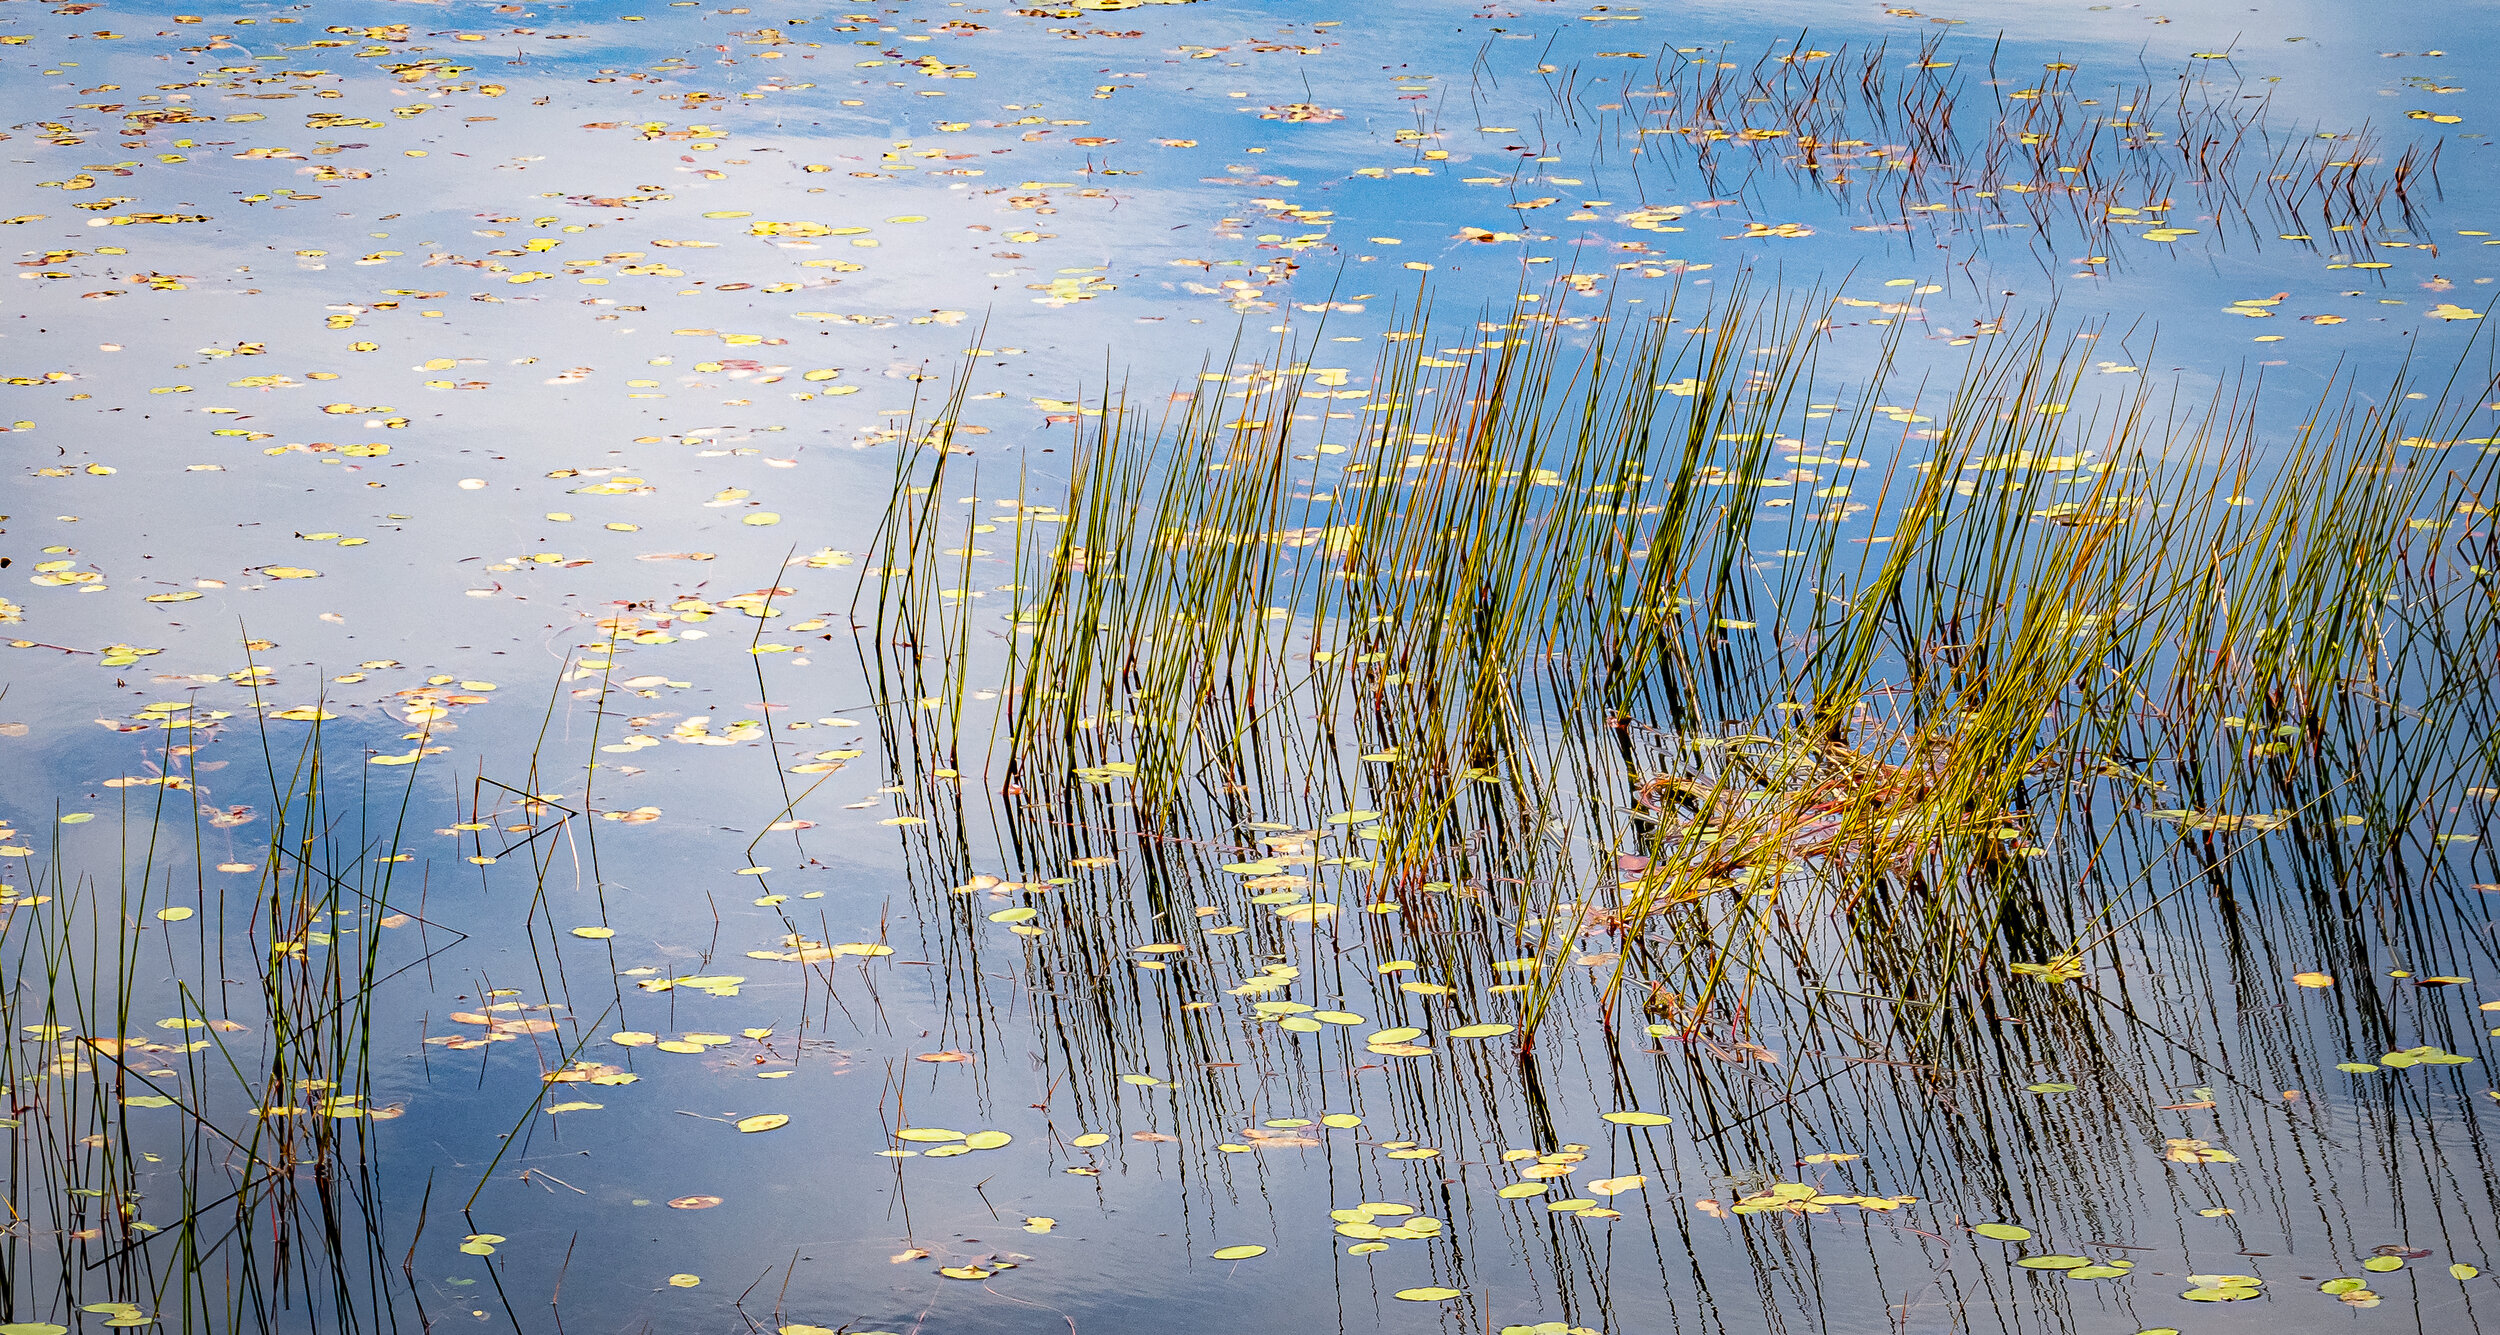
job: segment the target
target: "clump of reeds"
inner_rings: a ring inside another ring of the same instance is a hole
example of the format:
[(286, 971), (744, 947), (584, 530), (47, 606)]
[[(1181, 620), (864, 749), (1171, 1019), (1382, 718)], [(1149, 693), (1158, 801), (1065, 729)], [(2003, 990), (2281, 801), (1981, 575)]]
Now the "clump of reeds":
[[(2459, 437), (2489, 378), (2454, 376), (2421, 399), (2339, 385), (2282, 427), (2249, 384), (2198, 403), (2163, 402), (2149, 385), (2094, 394), (2089, 329), (2046, 318), (1977, 344), (1941, 383), (1888, 343), (1851, 384), (1821, 372), (1826, 299), (1725, 292), (1701, 311), (1565, 313), (1562, 288), (1462, 332), (1424, 320), (1392, 336), (1358, 412), (1313, 391), (1350, 381), (1294, 351), (1205, 375), (1196, 394), (1159, 419), (1112, 394), (1083, 423), (1065, 486), (1036, 497), (1028, 479), (970, 519), (949, 510), (962, 486), (943, 420), (902, 463), (875, 570), (888, 679), (937, 708), (894, 712), (896, 747), (1007, 790), (1017, 843), (1039, 851), (1070, 823), (1157, 839), (1208, 821), (1310, 824), (1337, 805), (1373, 812), (1350, 853), (1388, 934), (1465, 912), (1466, 887), (1555, 967), (1502, 988), (1532, 1028), (1585, 935), (1603, 932), (1601, 1005), (1672, 993), (1683, 1025), (1734, 1012), (1813, 953), (1822, 975), (1883, 968), (1873, 954), (1920, 942), (1939, 988), (1981, 999), (2006, 976), (1988, 962), (2074, 954), (2105, 938), (2128, 887), (2096, 863), (2106, 824), (2131, 812), (2383, 801), (2392, 757), (2352, 735), (2355, 701), (2395, 695), (2470, 714), (2494, 627), (2489, 576), (2453, 533), (2495, 497), (2494, 451)], [(995, 736), (966, 739), (962, 700), (976, 675), (1005, 689)], [(1873, 911), (1893, 934), (1849, 950), (1801, 925)], [(2477, 762), (2436, 733), (2443, 769), (2407, 778), (2415, 804)], [(961, 532), (973, 521), (1013, 533), (1005, 562), (976, 567)], [(2066, 912), (2044, 880), (2092, 885), (2102, 909)], [(1007, 641), (985, 657), (975, 628)]]
[[(347, 785), (327, 771), (319, 726), (292, 756), (264, 743), (266, 803), (203, 807), (193, 731), (169, 731), (148, 775), (117, 783), (120, 855), (102, 878), (66, 850), (57, 824), (47, 848), (25, 850), (0, 909), (0, 1083), (10, 1103), (3, 1126), (10, 1225), (0, 1232), (0, 1311), (19, 1321), (71, 1321), (82, 1306), (106, 1323), (214, 1330), (361, 1329), (385, 1310), (380, 1284), (384, 1230), (372, 1169), (371, 1124), (399, 1114), (368, 1102), (373, 1009), (386, 924), (407, 792), (373, 792), (360, 763)], [(234, 852), (230, 830), (258, 819), (263, 837)], [(154, 726), (189, 728), (191, 719), (159, 713)], [(90, 1304), (123, 1303), (122, 1321)]]
[(2227, 59), (2201, 55), (2164, 84), (2135, 75), (2104, 85), (2071, 62), (2053, 59), (2033, 73), (2009, 58), (2002, 45), (1955, 47), (1939, 32), (1907, 47), (1834, 41), (1828, 50), (1806, 31), (1749, 59), (1724, 49), (1660, 53), (1641, 80), (1584, 80), (1582, 67), (1544, 68), (1549, 103), (1576, 128), (1593, 130), (1599, 158), (1643, 183), (1690, 165), (1707, 194), (1740, 193), (1753, 172), (1774, 172), (1865, 208), (1877, 227), (1935, 229), (1964, 225), (1973, 212), (2020, 228), (2074, 228), (2073, 244), (2100, 251), (2128, 243), (2131, 229), (2169, 229), (2173, 213), (2234, 226), (2259, 242), (2281, 240), (2367, 250), (2382, 223), (2418, 228), (2416, 193), (2436, 183), (2440, 144), (2405, 144), (2390, 156), (2376, 131), (2281, 123), (2268, 88), (2252, 89)]

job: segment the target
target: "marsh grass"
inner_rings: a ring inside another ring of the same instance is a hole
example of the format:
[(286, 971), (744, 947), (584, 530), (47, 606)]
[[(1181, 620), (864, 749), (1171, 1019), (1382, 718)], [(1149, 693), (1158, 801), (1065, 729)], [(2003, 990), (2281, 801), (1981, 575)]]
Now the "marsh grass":
[(2203, 53), (2165, 80), (2139, 69), (2116, 83), (2060, 59), (2035, 69), (1995, 44), (1953, 43), (1941, 32), (1914, 43), (1837, 43), (1822, 51), (1811, 31), (1748, 58), (1728, 49), (1661, 51), (1639, 79), (1582, 65), (1538, 67), (1547, 105), (1563, 121), (1595, 142), (1594, 166), (1630, 174), (1644, 198), (1746, 196), (1777, 180), (1831, 196), (1873, 218), (1869, 229), (1949, 234), (1979, 215), (2054, 254), (2103, 252), (2122, 265), (2136, 229), (2196, 234), (2198, 226), (2168, 220), (2180, 210), (2233, 232), (2242, 243), (2373, 248), (2372, 229), (2393, 226), (2421, 235), (2420, 200), (2438, 192), (2439, 141), (2388, 148), (2379, 128), (2287, 120), (2264, 84), (2251, 84), (2225, 56)]
[(392, 1321), (383, 1281), (387, 1229), (375, 1167), (374, 1125), (403, 1111), (371, 1102), (375, 990), (388, 975), (382, 938), (410, 920), (390, 905), (410, 787), (376, 788), (359, 752), (347, 778), (334, 774), (320, 724), (291, 752), (262, 732), (263, 838), (234, 852), (232, 815), (198, 803), (197, 747), (175, 744), (153, 774), (117, 783), (118, 858), (106, 872), (68, 851), (58, 823), (46, 849), (29, 851), (0, 923), (7, 981), (0, 989), (0, 1086), (7, 1087), (8, 1228), (0, 1237), (0, 1308), (18, 1322), (163, 1326), (188, 1330), (365, 1329)]
[[(1565, 285), (1502, 316), (1395, 333), (1360, 412), (1317, 394), (1346, 380), (1291, 349), (1204, 375), (1196, 392), (1158, 416), (1109, 393), (1083, 418), (1063, 488), (984, 501), (975, 519), (1014, 534), (1005, 560), (976, 565), (958, 493), (973, 489), (941, 414), (901, 468), (876, 567), (882, 669), (920, 703), (889, 712), (893, 746), (997, 791), (1016, 856), (1056, 876), (1081, 857), (1154, 865), (1185, 849), (1230, 848), (1256, 891), (1333, 881), (1354, 895), (1298, 912), (1299, 929), (1405, 956), (1531, 1037), (1572, 975), (1594, 976), (1596, 1017), (1740, 1043), (1768, 988), (1918, 996), (1890, 1019), (1913, 1036), (2000, 1006), (2010, 965), (2059, 983), (2140, 914), (2167, 858), (2228, 859), (2250, 834), (2326, 822), (2343, 857), (2384, 862), (2449, 831), (2436, 807), (2493, 771), (2485, 681), (2495, 614), (2483, 521), (2500, 454), (2465, 433), (2491, 378), (2469, 364), (2370, 388), (2343, 382), (2287, 413), (2251, 379), (2199, 399), (2094, 374), (2099, 329), (2047, 317), (1970, 346), (1959, 366), (1916, 362), (1896, 340), (1840, 378), (1823, 368), (1829, 298), (1726, 290), (1692, 313), (1573, 307)], [(1167, 896), (1133, 911), (1045, 893), (1032, 949), (1082, 975), (1117, 966), (1120, 917), (1166, 935), (1195, 911), (1187, 877), (1151, 874)], [(967, 737), (961, 703), (976, 679), (1003, 692), (992, 736)], [(2149, 822), (2170, 834), (2166, 852), (2117, 854), (2117, 829)], [(925, 761), (898, 776), (951, 797)]]
[[(2344, 1006), (2302, 1006), (2292, 970), (2478, 972), (2494, 951), (2465, 929), (2499, 875), (2481, 838), (2500, 788), (2492, 695), (2495, 456), (2472, 416), (2490, 393), (2488, 355), (2291, 401), (2249, 379), (2201, 395), (2099, 375), (2100, 327), (2047, 319), (1982, 340), (1943, 366), (1899, 340), (1842, 367), (1820, 338), (1826, 298), (1735, 293), (1686, 312), (1570, 308), (1561, 284), (1542, 301), (1469, 321), (1404, 321), (1352, 416), (1338, 376), (1288, 345), (1251, 364), (1238, 349), (1169, 410), (1090, 398), (1065, 480), (975, 475), (937, 414), (900, 472), (872, 575), (880, 631), (861, 646), (900, 691), (880, 713), (920, 911), (962, 1046), (1030, 1045), (1052, 1117), (1250, 1147), (1182, 1177), (1211, 1206), (1266, 1194), (1259, 1118), (1351, 1106), (1374, 1144), (1395, 1135), (1484, 1161), (1505, 1145), (1569, 1151), (1573, 1108), (1668, 1107), (1688, 1132), (1610, 1145), (1606, 1173), (1647, 1173), (1717, 1205), (1784, 1178), (1872, 1185), (2095, 1237), (2134, 1229), (2139, 1149), (2180, 1133), (2150, 1110), (2215, 1088), (2257, 1110), (2233, 1145), (2261, 1176), (2357, 1149), (2286, 1089), (2338, 1089), (2336, 1063), (2428, 1041), (2472, 1052), (2475, 1036), (2364, 986)], [(1509, 1241), (1577, 1320), (1608, 1324), (1610, 1254), (1591, 1231), (1524, 1227)], [(1766, 1309), (1820, 1311), (1816, 1232), (1756, 1219), (1737, 1236)], [(2065, 1308), (1939, 1278), (1954, 1244), (1936, 1239), (1897, 1290), (1994, 1308), (2009, 1328), (2076, 1328)], [(1423, 1030), (1423, 1054), (1341, 1031), (1291, 1033), (1253, 1002), (1282, 996)], [(1659, 1264), (1713, 1302), (1693, 1212), (1654, 1215)], [(1383, 1178), (1474, 1230), (1466, 1161)], [(2380, 1117), (2365, 1152), (2430, 1173), (2435, 1152)], [(1518, 1025), (1514, 1039), (1449, 1040), (1449, 1029), (1489, 1021)], [(1017, 990), (990, 991), (1002, 948), (1022, 954)], [(1864, 1162), (1809, 1170), (1801, 1157), (1846, 1147)], [(992, 913), (1031, 910), (1005, 937)]]

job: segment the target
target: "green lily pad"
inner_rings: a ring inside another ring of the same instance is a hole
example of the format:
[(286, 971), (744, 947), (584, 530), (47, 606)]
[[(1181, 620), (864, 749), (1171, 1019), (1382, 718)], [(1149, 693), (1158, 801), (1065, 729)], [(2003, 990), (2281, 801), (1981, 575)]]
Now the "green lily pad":
[(2260, 1296), (2262, 1281), (2255, 1276), (2239, 1275), (2189, 1275), (2189, 1281), (2196, 1286), (2182, 1293), (2182, 1297), (2193, 1301), (2212, 1302), (2239, 1301)]

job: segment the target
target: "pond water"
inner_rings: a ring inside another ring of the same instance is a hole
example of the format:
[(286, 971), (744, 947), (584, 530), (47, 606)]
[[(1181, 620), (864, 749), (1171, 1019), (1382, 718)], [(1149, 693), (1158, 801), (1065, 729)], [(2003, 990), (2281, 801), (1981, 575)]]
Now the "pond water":
[(1170, 3), (580, 6), (337, 2), (182, 12), (160, 4), (28, 3), (0, 13), (0, 233), (22, 252), (0, 302), (0, 558), (0, 973), (10, 1217), (0, 1229), (0, 1329), (1024, 1331), (2469, 1331), (2500, 1310), (2490, 815), (2500, 789), (2495, 412), (2488, 4), (2376, 16), (2295, 6)]

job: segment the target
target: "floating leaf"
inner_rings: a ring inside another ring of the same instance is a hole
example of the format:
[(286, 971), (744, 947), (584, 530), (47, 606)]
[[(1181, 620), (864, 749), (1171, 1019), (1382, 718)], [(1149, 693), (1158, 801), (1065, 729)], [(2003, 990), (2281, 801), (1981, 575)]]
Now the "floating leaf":
[(1985, 1223), (1973, 1226), (1972, 1231), (1980, 1236), (2002, 1241), (2028, 1241), (2033, 1235), (2031, 1230), (2020, 1226), (2001, 1223)]
[(1230, 1261), (1248, 1259), (1265, 1254), (1268, 1248), (1257, 1245), (1238, 1245), (1220, 1248), (1209, 1254), (1214, 1259)]
[(1513, 1032), (1514, 1026), (1504, 1023), (1481, 1023), (1464, 1026), (1450, 1030), (1446, 1036), (1453, 1038), (1479, 1038), (1500, 1036)]
[(1396, 1291), (1393, 1296), (1400, 1300), (1414, 1302), (1433, 1302), (1444, 1301), (1462, 1296), (1463, 1291), (1444, 1287), (1429, 1286), (1404, 1289)]
[(1670, 1125), (1673, 1119), (1669, 1116), (1659, 1112), (1636, 1111), (1615, 1111), (1602, 1114), (1602, 1120), (1619, 1125), (1647, 1127)]
[(777, 1129), (788, 1124), (791, 1117), (783, 1114), (762, 1114), (739, 1119), (735, 1124), (738, 1130), (745, 1133), (756, 1133)]

